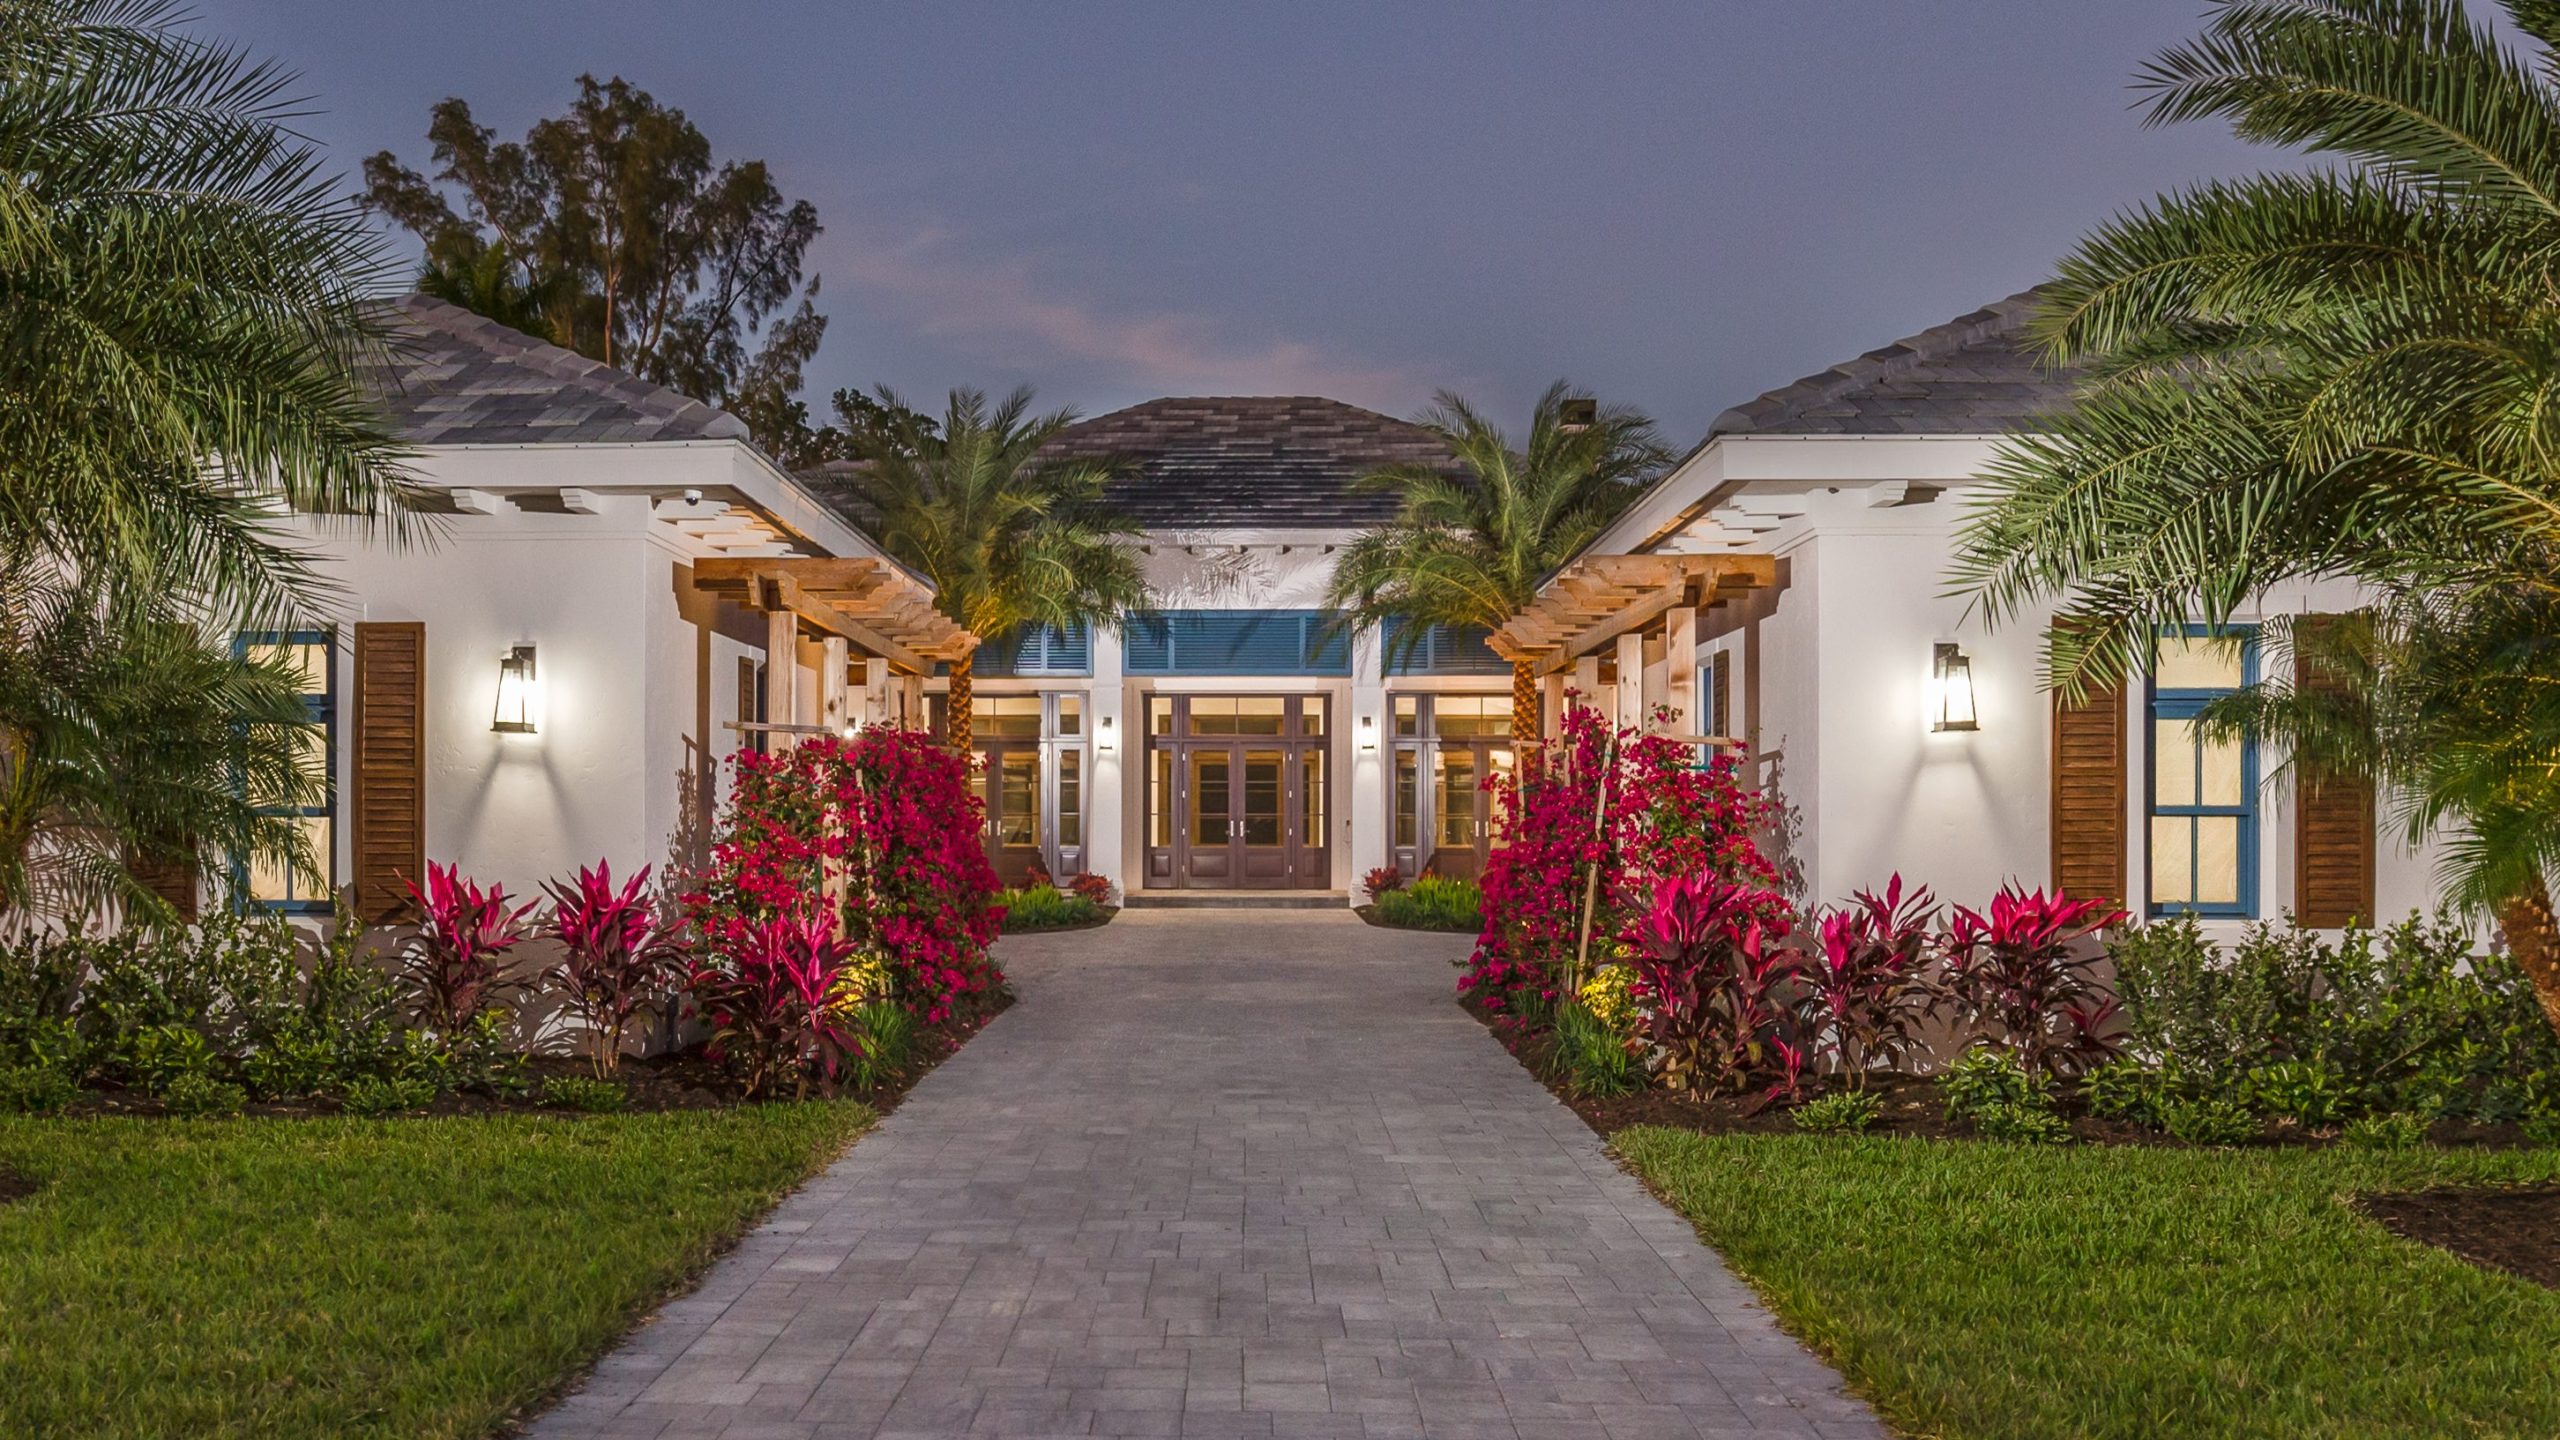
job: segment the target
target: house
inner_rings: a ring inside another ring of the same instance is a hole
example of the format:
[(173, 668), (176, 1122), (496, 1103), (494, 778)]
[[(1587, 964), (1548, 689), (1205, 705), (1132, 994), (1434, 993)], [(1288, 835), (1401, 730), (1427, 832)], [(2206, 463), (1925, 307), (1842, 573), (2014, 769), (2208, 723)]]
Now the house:
[(518, 892), (603, 857), (619, 872), (700, 855), (719, 762), (776, 735), (921, 714), (925, 673), (976, 642), (931, 609), (931, 591), (754, 448), (733, 416), (441, 302), (416, 296), (398, 303), (403, 345), (368, 378), (410, 446), (427, 516), (420, 543), (400, 547), (325, 514), (289, 522), (337, 601), (314, 629), (240, 637), (244, 645), (282, 645), (303, 665), (311, 711), (330, 747), (332, 794), (302, 817), (329, 869), (324, 889), (266, 870), (243, 877), (255, 901), (286, 910), (326, 910), (333, 888), (352, 884), (367, 914), (388, 912), (431, 857)]
[[(2068, 402), (2071, 379), (2042, 365), (2024, 341), (2033, 292), (2014, 296), (1725, 410), (1700, 444), (1491, 642), (1547, 671), (1551, 696), (1574, 682), (1631, 722), (1668, 703), (1690, 724), (1746, 743), (1754, 772), (1785, 807), (1781, 855), (1810, 899), (1832, 901), (1897, 874), (1977, 907), (2005, 881), (2122, 898), (2137, 913), (2192, 912), (2218, 925), (2292, 913), (2319, 927), (2400, 915), (2431, 903), (2432, 854), (2410, 854), (2381, 829), (2369, 786), (2309, 783), (2251, 744), (2203, 745), (2188, 722), (2202, 704), (2256, 672), (2255, 643), (2237, 654), (2186, 635), (2163, 636), (2151, 674), (2117, 691), (2064, 706), (2038, 684), (2048, 609), (1988, 628), (1946, 580), (1954, 536), (2001, 440)], [(2280, 585), (2238, 620), (2343, 612), (2358, 604), (2351, 583)], [(1703, 610), (1696, 591), (1664, 603), (1666, 566), (1766, 566)]]

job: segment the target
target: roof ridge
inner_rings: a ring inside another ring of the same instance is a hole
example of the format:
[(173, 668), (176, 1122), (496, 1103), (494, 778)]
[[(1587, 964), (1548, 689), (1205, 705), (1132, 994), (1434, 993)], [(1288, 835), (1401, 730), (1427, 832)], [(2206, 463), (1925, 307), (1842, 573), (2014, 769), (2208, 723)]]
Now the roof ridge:
[(1990, 339), (2025, 331), (2044, 287), (2036, 285), (1774, 389), (1722, 412), (1711, 423), (1707, 437), (1765, 430), (1825, 404)]

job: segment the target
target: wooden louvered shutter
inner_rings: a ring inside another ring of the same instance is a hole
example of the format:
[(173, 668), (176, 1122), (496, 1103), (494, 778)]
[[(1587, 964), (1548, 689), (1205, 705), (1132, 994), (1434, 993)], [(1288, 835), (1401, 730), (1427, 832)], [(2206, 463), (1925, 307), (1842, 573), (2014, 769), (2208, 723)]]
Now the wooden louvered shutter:
[(182, 920), (191, 923), (198, 919), (198, 868), (192, 859), (137, 857), (129, 865), (135, 877), (148, 889), (169, 903)]
[(424, 883), (426, 650), (423, 624), (412, 622), (374, 622), (355, 625), (352, 779), (349, 822), (354, 885), (359, 913), (370, 922), (392, 919), (407, 908), (405, 882)]
[(2119, 687), (2087, 692), (2076, 704), (2055, 698), (2051, 796), (2052, 880), (2056, 889), (2074, 897), (2123, 901), (2127, 868), (2126, 814), (2129, 756), (2124, 693)]
[(1712, 670), (1709, 733), (1723, 737), (1732, 737), (1731, 720), (1731, 679), (1730, 668), (1735, 652), (1725, 651), (1716, 655)]
[[(2295, 915), (2303, 925), (2335, 929), (2358, 919), (2370, 924), (2375, 914), (2375, 793), (2370, 778), (2321, 773), (2306, 766), (2296, 768)], [(2309, 691), (2331, 685), (2307, 657), (2296, 655), (2296, 686)], [(2308, 616), (2297, 622), (2297, 631), (2334, 617)]]

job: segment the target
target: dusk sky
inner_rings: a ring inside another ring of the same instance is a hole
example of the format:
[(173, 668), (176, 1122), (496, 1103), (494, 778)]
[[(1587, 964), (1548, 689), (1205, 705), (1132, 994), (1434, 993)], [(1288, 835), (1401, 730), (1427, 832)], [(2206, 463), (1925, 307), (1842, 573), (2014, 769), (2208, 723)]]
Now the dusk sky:
[(2198, 28), (2198, 0), (1802, 0), (1672, 4), (835, 4), (734, 0), (722, 4), (475, 0), (396, 6), (329, 0), (200, 0), (198, 27), (298, 69), (315, 113), (303, 122), (353, 176), (362, 156), (387, 146), (423, 170), (428, 106), (456, 94), (508, 138), (567, 105), (579, 72), (623, 76), (693, 116), (722, 158), (766, 158), (787, 194), (813, 200), (827, 228), (811, 252), (832, 324), (808, 393), (884, 381), (920, 401), (955, 385), (1036, 384), (1043, 401), (1093, 413), (1161, 394), (1320, 393), (1407, 415), (1448, 386), (1515, 420), (1558, 375), (1648, 409), (1684, 444), (1729, 404), (2029, 285), (2090, 225), (2165, 188), (2282, 162), (2205, 125), (2146, 131), (2129, 111), (2128, 79), (2147, 56)]

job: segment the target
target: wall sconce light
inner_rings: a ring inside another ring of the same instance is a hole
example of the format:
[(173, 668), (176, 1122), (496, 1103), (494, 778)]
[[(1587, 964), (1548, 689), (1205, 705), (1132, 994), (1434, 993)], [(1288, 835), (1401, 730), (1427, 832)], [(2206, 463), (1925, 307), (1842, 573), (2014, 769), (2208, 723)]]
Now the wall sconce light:
[(493, 715), (492, 731), (510, 733), (534, 733), (536, 729), (536, 688), (538, 684), (535, 646), (526, 644), (512, 647), (501, 658), (496, 702)]
[(1937, 642), (1933, 650), (1930, 728), (1933, 732), (1967, 732), (1979, 730), (1969, 659), (1956, 643)]
[(1379, 741), (1376, 715), (1364, 714), (1358, 717), (1358, 749), (1363, 752), (1376, 752), (1379, 748)]
[(1116, 727), (1116, 717), (1106, 714), (1098, 717), (1098, 726), (1096, 738), (1097, 751), (1102, 754), (1115, 754), (1117, 748)]

